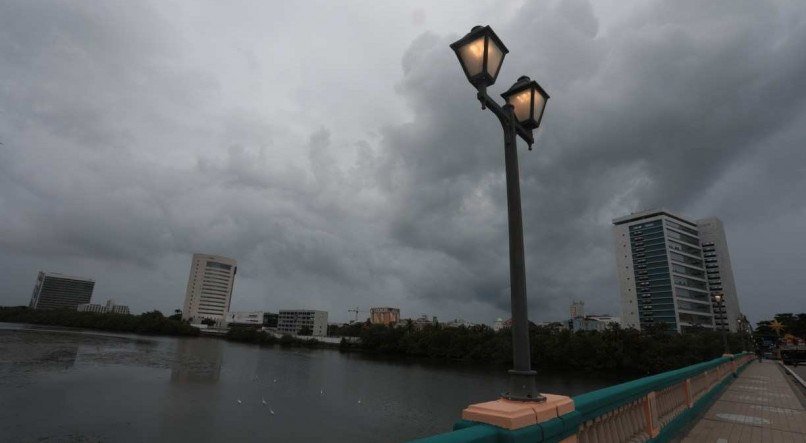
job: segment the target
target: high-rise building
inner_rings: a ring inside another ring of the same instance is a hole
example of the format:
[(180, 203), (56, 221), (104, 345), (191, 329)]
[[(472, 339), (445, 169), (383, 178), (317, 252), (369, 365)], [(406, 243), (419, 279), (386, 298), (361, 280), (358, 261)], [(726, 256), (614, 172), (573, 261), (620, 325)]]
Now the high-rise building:
[(312, 336), (327, 336), (327, 322), (328, 314), (326, 311), (310, 310), (280, 310), (278, 315), (277, 332), (284, 334), (292, 334), (297, 335), (306, 328), (310, 330)]
[(224, 320), (226, 314), (229, 310), (237, 267), (236, 260), (224, 257), (198, 253), (193, 255), (186, 292), (183, 313), (183, 319), (199, 322), (204, 319)]
[(585, 316), (584, 309), (584, 301), (573, 301), (570, 307), (570, 315), (572, 319)]
[(400, 312), (399, 308), (383, 307), (375, 307), (370, 309), (370, 320), (372, 324), (379, 324), (388, 325), (398, 323), (400, 320)]
[(636, 213), (613, 220), (617, 263), (621, 295), (622, 323), (625, 327), (645, 328), (658, 323), (665, 323), (671, 330), (683, 332), (692, 327), (714, 329), (714, 317), (710, 292), (708, 286), (698, 225), (694, 222), (665, 210), (655, 210)]
[[(709, 289), (712, 299), (716, 328), (720, 330), (725, 329), (736, 333), (739, 329), (739, 320), (741, 313), (724, 228), (722, 223), (716, 216), (697, 221), (703, 253), (706, 274)], [(722, 303), (717, 302), (714, 296), (721, 293), (723, 299)]]
[(89, 303), (90, 302), (95, 282), (91, 279), (69, 276), (61, 274), (44, 272), (40, 271), (33, 292), (30, 303), (30, 308), (39, 310), (54, 309), (68, 309), (75, 310), (79, 304)]

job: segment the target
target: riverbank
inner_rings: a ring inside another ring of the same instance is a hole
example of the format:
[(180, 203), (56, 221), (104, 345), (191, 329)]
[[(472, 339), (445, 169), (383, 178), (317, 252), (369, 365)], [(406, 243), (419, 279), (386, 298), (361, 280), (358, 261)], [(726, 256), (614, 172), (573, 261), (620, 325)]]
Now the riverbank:
[(0, 307), (0, 322), (59, 326), (116, 332), (178, 336), (199, 336), (199, 330), (184, 322), (166, 317), (158, 311), (147, 312), (139, 315), (80, 312), (68, 310), (33, 310), (26, 307)]
[[(719, 357), (724, 351), (721, 334), (710, 331), (691, 332), (686, 334), (671, 333), (660, 328), (645, 331), (623, 329), (615, 325), (604, 331), (570, 331), (554, 327), (531, 325), (530, 334), (532, 364), (535, 369), (554, 372), (569, 371), (574, 373), (626, 377), (639, 377), (675, 369)], [(449, 328), (439, 325), (416, 328), (409, 324), (395, 327), (382, 325), (356, 324), (349, 326), (350, 340), (343, 339), (338, 345), (296, 336), (277, 336), (250, 328), (231, 328), (221, 339), (264, 346), (315, 348), (335, 348), (342, 352), (357, 352), (399, 361), (406, 359), (439, 361), (493, 367), (509, 367), (512, 362), (510, 330), (494, 331), (486, 326)], [(158, 310), (137, 316), (66, 311), (37, 311), (19, 308), (0, 308), (0, 322), (42, 324), (131, 333), (188, 336), (199, 336), (199, 330), (180, 320), (164, 317)], [(729, 343), (732, 353), (741, 351), (741, 337), (730, 333)]]
[(283, 335), (279, 337), (269, 333), (248, 327), (232, 327), (222, 337), (227, 340), (232, 341), (267, 346), (279, 345), (283, 347), (327, 348), (336, 349), (340, 349), (340, 344), (317, 340), (317, 337), (301, 338), (301, 336)]

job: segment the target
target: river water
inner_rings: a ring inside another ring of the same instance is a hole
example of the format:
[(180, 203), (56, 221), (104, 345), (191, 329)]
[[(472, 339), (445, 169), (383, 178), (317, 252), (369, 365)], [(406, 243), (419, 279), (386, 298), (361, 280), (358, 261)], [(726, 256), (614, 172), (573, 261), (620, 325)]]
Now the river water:
[[(495, 399), (506, 385), (506, 371), (453, 365), (391, 362), (333, 350), (282, 349), (234, 343), (214, 338), (183, 338), (142, 336), (0, 323), (0, 441), (18, 441), (223, 442), (248, 441), (275, 442), (317, 441), (371, 442), (400, 441), (448, 431), (468, 404)], [(544, 392), (574, 395), (608, 385), (608, 381), (558, 375), (539, 375), (539, 385)]]

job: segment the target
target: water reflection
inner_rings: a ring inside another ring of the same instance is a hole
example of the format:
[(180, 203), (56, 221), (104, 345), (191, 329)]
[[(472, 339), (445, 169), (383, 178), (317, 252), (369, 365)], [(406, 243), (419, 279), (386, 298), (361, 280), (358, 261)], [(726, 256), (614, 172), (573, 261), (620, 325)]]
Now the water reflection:
[(76, 364), (80, 344), (56, 333), (29, 331), (16, 332), (5, 330), (0, 330), (0, 371), (11, 374), (20, 375), (36, 371), (53, 371), (68, 370)]
[(177, 344), (175, 356), (171, 370), (171, 382), (216, 382), (220, 380), (223, 356), (223, 342), (215, 339), (180, 339)]
[[(26, 330), (18, 325), (13, 332), (0, 323), (0, 411), (13, 411), (13, 415), (0, 413), (0, 441), (148, 441), (152, 442), (195, 441), (401, 441), (448, 430), (466, 405), (496, 397), (506, 382), (505, 372), (499, 370), (369, 358), (359, 354), (344, 354), (329, 350), (286, 349), (239, 344), (213, 338), (182, 338), (112, 334), (95, 332)], [(540, 384), (546, 391), (574, 395), (600, 386), (605, 382), (569, 376), (540, 374)]]
[(221, 405), (226, 402), (221, 379), (225, 341), (207, 338), (185, 338), (176, 340), (170, 376), (170, 382), (160, 394), (159, 400), (155, 403), (161, 406), (157, 434), (149, 439), (155, 441), (217, 441), (216, 434), (220, 432), (218, 420), (220, 416), (225, 415), (232, 411), (220, 411)]
[(52, 350), (41, 355), (31, 361), (31, 365), (46, 370), (66, 370), (72, 368), (75, 364), (78, 354), (79, 346), (76, 344), (66, 344), (56, 349)]

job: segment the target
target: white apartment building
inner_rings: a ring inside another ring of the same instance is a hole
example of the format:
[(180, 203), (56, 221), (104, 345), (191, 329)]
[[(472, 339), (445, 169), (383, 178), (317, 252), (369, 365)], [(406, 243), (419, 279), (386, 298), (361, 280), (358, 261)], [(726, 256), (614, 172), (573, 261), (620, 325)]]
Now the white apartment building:
[(183, 311), (183, 319), (199, 322), (205, 318), (219, 321), (224, 320), (227, 312), (229, 312), (237, 267), (236, 260), (225, 257), (197, 253), (193, 255), (188, 281)]
[(613, 324), (621, 325), (620, 318), (607, 315), (587, 315), (589, 316), (573, 317), (568, 321), (568, 329), (575, 331), (598, 331), (602, 332), (604, 331)]
[(245, 312), (228, 312), (226, 316), (226, 320), (227, 325), (247, 325), (264, 327), (269, 328), (276, 328), (278, 321), (278, 314), (262, 311), (249, 311)]
[(113, 300), (108, 300), (106, 304), (104, 305), (88, 303), (78, 305), (76, 309), (79, 312), (113, 313), (116, 314), (130, 314), (128, 306), (115, 304)]
[(130, 311), (128, 306), (124, 305), (113, 305), (110, 307), (108, 307), (109, 311), (107, 312), (118, 314), (130, 314)]
[(106, 308), (104, 305), (89, 303), (79, 304), (76, 309), (76, 311), (81, 312), (88, 312), (103, 313), (107, 313)]
[[(741, 314), (735, 282), (730, 259), (726, 237), (722, 221), (715, 217), (697, 220), (702, 246), (707, 280), (712, 299), (716, 328), (720, 330), (726, 329), (733, 333), (738, 331), (738, 320)], [(724, 298), (724, 303), (717, 303), (714, 296), (720, 293)]]
[(308, 327), (312, 332), (311, 336), (317, 336), (322, 337), (327, 336), (327, 324), (328, 314), (326, 311), (314, 310), (280, 310), (279, 313), (277, 327), (277, 332), (283, 334), (290, 334), (295, 335), (299, 334), (302, 329)]

